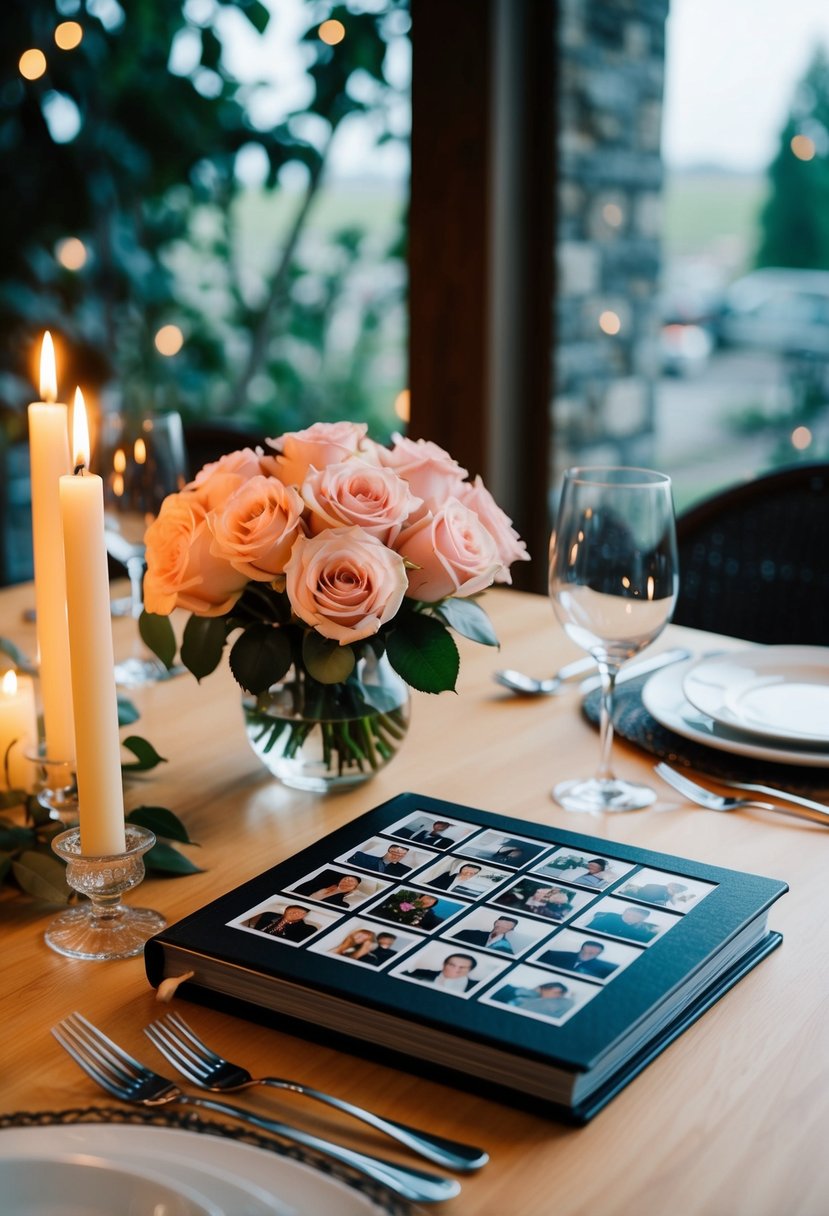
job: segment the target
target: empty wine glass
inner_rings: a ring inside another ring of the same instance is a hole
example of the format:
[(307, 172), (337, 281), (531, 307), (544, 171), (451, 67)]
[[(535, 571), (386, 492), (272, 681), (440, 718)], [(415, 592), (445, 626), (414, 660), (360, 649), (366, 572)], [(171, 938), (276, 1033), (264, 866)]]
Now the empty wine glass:
[[(137, 620), (142, 611), (145, 564), (144, 534), (148, 525), (156, 517), (165, 496), (182, 488), (186, 481), (186, 460), (182, 422), (179, 413), (140, 416), (111, 412), (102, 418), (99, 465), (104, 481), (105, 535), (107, 550), (114, 559), (125, 567), (130, 581), (130, 597), (125, 600), (113, 600), (112, 615), (129, 615)], [(168, 670), (147, 652), (146, 657), (133, 657), (116, 665), (116, 679), (121, 685), (134, 686), (167, 678)]]
[(672, 615), (678, 588), (676, 537), (670, 478), (663, 474), (645, 469), (615, 467), (607, 468), (574, 468), (566, 470), (557, 518), (550, 545), (549, 589), (554, 609), (568, 636), (596, 659), (601, 680), (600, 763), (595, 777), (565, 781), (554, 787), (553, 798), (570, 811), (626, 811), (649, 805), (657, 797), (651, 788), (619, 779), (612, 774), (612, 703), (616, 677), (622, 663), (648, 646), (661, 632)]

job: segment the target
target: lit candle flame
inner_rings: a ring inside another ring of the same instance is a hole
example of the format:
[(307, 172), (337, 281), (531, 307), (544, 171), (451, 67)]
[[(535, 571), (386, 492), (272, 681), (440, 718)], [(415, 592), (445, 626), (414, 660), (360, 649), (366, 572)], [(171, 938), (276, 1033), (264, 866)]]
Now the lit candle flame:
[(87, 467), (89, 462), (90, 448), (89, 431), (85, 404), (81, 389), (76, 387), (73, 409), (72, 423), (73, 427), (73, 459), (76, 470)]
[(9, 670), (4, 675), (2, 681), (2, 692), (4, 696), (15, 696), (17, 692), (17, 678), (14, 670)]
[(52, 403), (57, 402), (57, 389), (55, 355), (53, 341), (49, 331), (45, 331), (42, 342), (40, 368), (40, 397), (43, 402)]
[(135, 440), (134, 447), (134, 459), (136, 464), (143, 465), (146, 461), (147, 453), (145, 441), (140, 437)]

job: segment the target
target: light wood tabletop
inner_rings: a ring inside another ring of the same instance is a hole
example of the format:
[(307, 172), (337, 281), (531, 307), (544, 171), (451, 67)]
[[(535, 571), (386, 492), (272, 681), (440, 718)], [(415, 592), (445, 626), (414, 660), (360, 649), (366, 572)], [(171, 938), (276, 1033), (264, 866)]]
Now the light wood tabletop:
[[(238, 691), (225, 665), (199, 685), (189, 674), (129, 694), (142, 713), (135, 730), (153, 743), (168, 763), (128, 785), (126, 805), (167, 805), (177, 813), (201, 847), (188, 850), (204, 872), (185, 878), (147, 880), (128, 900), (158, 909), (172, 922), (394, 795), (414, 791), (557, 827), (786, 880), (791, 890), (772, 910), (769, 925), (783, 933), (785, 943), (687, 1031), (584, 1128), (574, 1128), (177, 999), (175, 1003), (210, 1043), (255, 1072), (289, 1075), (411, 1124), (487, 1147), (492, 1161), (481, 1173), (462, 1179), (462, 1196), (437, 1208), (448, 1216), (664, 1216), (824, 1216), (829, 1210), (829, 1155), (823, 1150), (829, 1105), (829, 830), (764, 812), (720, 814), (692, 807), (652, 776), (653, 758), (617, 740), (615, 756), (619, 773), (655, 782), (659, 800), (647, 811), (588, 818), (563, 812), (548, 795), (555, 780), (592, 773), (598, 756), (597, 734), (581, 716), (575, 688), (556, 698), (522, 699), (498, 688), (491, 678), (495, 666), (517, 667), (542, 676), (578, 654), (559, 629), (546, 599), (499, 589), (483, 597), (501, 641), (501, 653), (463, 641), (459, 694), (415, 695), (411, 730), (403, 749), (386, 770), (352, 792), (325, 799), (289, 790), (268, 776), (246, 742)], [(145, 978), (143, 959), (98, 964), (64, 959), (46, 948), (42, 935), (54, 911), (6, 888), (0, 896), (3, 940), (0, 1103), (3, 1112), (56, 1110), (100, 1103), (103, 1096), (56, 1045), (48, 1028), (77, 1008), (150, 1063), (161, 1062), (141, 1031), (163, 1009)], [(380, 1136), (361, 1134), (350, 1119), (259, 1089), (244, 1097), (251, 1106), (357, 1147), (419, 1165)], [(0, 591), (0, 632), (34, 654), (34, 627), (23, 619), (34, 598), (29, 586)], [(684, 643), (700, 653), (712, 647), (712, 636), (670, 626), (654, 648)], [(136, 645), (132, 621), (115, 620), (116, 652), (122, 658)]]

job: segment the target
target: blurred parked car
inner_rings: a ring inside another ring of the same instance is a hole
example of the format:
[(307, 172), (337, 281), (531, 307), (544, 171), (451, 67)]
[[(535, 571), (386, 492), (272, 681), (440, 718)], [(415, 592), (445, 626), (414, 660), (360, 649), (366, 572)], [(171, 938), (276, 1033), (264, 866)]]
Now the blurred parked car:
[(804, 354), (829, 359), (829, 272), (780, 268), (769, 268), (753, 272), (733, 283), (726, 291), (718, 327), (719, 340), (726, 345), (757, 348), (783, 354)]

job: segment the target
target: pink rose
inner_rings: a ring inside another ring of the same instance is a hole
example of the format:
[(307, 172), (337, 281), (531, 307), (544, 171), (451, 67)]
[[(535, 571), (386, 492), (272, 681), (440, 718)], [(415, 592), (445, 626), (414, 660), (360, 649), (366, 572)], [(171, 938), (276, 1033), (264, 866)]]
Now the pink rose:
[(198, 501), (208, 510), (220, 507), (233, 492), (248, 479), (261, 473), (260, 460), (261, 453), (249, 448), (245, 448), (224, 455), (217, 461), (206, 464), (185, 489), (193, 492)]
[(233, 568), (248, 578), (259, 581), (271, 581), (275, 575), (283, 573), (295, 539), (302, 530), (301, 520), (304, 504), (297, 491), (275, 479), (261, 475), (255, 475), (241, 485), (222, 505), (218, 505), (206, 518), (213, 537), (210, 553), (230, 563)]
[(478, 593), (491, 585), (502, 566), (494, 538), (481, 523), (476, 513), (453, 497), (438, 511), (422, 518), (403, 531), (395, 547), (410, 566), (408, 596), (427, 602), (436, 602), (450, 596), (467, 597)]
[(163, 502), (158, 516), (149, 527), (145, 535), (147, 570), (144, 582), (144, 602), (147, 612), (168, 616), (176, 606), (205, 617), (220, 616), (229, 610), (240, 596), (247, 579), (227, 562), (210, 553), (211, 536), (207, 525), (205, 508), (193, 494), (187, 492), (169, 495)]
[(457, 496), (461, 502), (475, 512), (483, 525), (494, 538), (502, 566), (496, 577), (495, 582), (511, 583), (511, 577), (508, 569), (512, 562), (530, 560), (525, 544), (512, 526), (512, 522), (495, 501), (478, 475), (473, 483), (464, 483)]
[(313, 533), (340, 526), (358, 525), (388, 546), (398, 537), (404, 522), (422, 503), (411, 494), (408, 484), (391, 471), (365, 462), (360, 458), (329, 466), (319, 471), (312, 469), (304, 481), (301, 493), (311, 512), (310, 525)]
[(395, 434), (392, 449), (378, 448), (380, 463), (386, 467), (391, 468), (408, 483), (414, 495), (422, 499), (428, 508), (433, 510), (441, 506), (451, 496), (457, 496), (466, 474), (465, 470), (440, 446), (430, 441), (414, 440)]
[(412, 903), (403, 901), (399, 905), (399, 909), (402, 911), (408, 911), (413, 909), (415, 905)]
[(279, 477), (287, 484), (300, 486), (311, 466), (322, 470), (326, 465), (343, 461), (356, 454), (367, 432), (367, 423), (356, 424), (343, 421), (335, 423), (316, 423), (303, 430), (287, 433), (276, 439), (267, 439), (266, 444), (281, 454), (276, 459)]
[(323, 636), (345, 645), (374, 634), (397, 613), (407, 588), (406, 570), (402, 559), (375, 537), (356, 527), (327, 529), (313, 538), (298, 537), (286, 567), (286, 589), (293, 610), (297, 616)]

